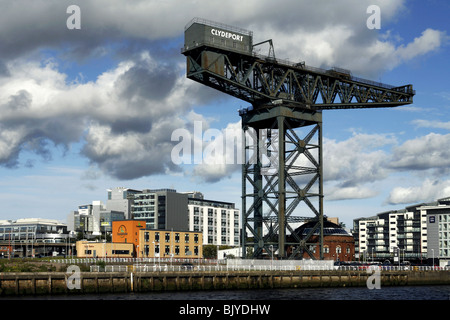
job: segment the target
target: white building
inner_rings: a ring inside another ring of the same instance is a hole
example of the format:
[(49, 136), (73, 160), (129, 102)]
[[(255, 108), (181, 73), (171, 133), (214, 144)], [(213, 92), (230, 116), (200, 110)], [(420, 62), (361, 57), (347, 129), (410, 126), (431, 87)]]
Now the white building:
[(357, 259), (374, 260), (380, 261), (388, 259), (398, 262), (406, 260), (413, 261), (433, 261), (433, 258), (448, 262), (450, 258), (450, 197), (441, 199), (431, 203), (425, 203), (409, 206), (404, 209), (385, 212), (369, 217), (354, 219), (353, 232), (355, 239), (355, 255)]
[(108, 210), (102, 201), (94, 201), (89, 205), (83, 205), (79, 206), (77, 211), (71, 211), (67, 217), (67, 226), (69, 231), (77, 232), (81, 232), (86, 236), (98, 236), (112, 231), (112, 221), (124, 219), (124, 213), (120, 211)]
[(123, 187), (115, 187), (117, 188), (107, 189), (107, 198), (106, 207), (110, 210), (121, 212), (123, 212), (125, 216), (125, 219), (133, 219), (131, 209), (132, 204), (134, 199), (132, 195), (138, 194), (143, 192), (141, 191)]
[(196, 192), (194, 197), (193, 193), (188, 193), (189, 229), (191, 231), (198, 231), (203, 233), (203, 244), (238, 246), (240, 245), (240, 231), (241, 227), (240, 210), (235, 208), (235, 204), (233, 203), (223, 202), (203, 199), (203, 197), (200, 193)]

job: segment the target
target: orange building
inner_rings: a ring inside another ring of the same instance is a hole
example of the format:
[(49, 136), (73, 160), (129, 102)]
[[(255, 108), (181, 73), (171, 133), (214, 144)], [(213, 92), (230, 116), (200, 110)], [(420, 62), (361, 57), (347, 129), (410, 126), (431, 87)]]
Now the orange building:
[(121, 220), (112, 222), (112, 243), (102, 243), (82, 241), (77, 242), (77, 257), (126, 257), (149, 258), (157, 257), (164, 258), (174, 257), (175, 258), (202, 258), (203, 254), (202, 246), (203, 242), (203, 236), (201, 232), (165, 230), (152, 230), (146, 229), (146, 222), (143, 220)]
[(135, 246), (139, 245), (139, 230), (146, 228), (146, 222), (143, 220), (121, 220), (117, 221), (112, 221), (112, 243), (131, 243)]

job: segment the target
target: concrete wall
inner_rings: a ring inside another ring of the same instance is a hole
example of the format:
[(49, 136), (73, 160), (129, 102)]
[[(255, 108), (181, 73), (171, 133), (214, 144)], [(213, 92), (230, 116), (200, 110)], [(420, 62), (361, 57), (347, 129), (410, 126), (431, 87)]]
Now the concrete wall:
[[(71, 281), (71, 274), (62, 272), (44, 273), (0, 273), (0, 295), (55, 294), (109, 293), (120, 292), (137, 292), (183, 290), (266, 289), (281, 288), (323, 287), (366, 286), (367, 281), (371, 274), (364, 271), (341, 272), (337, 271), (301, 271), (241, 272), (237, 271), (203, 272), (186, 271), (182, 272), (85, 272), (79, 273), (80, 279), (79, 288), (69, 289), (67, 283)], [(381, 272), (381, 286), (426, 285), (450, 285), (450, 271), (407, 271), (403, 272), (391, 271)]]

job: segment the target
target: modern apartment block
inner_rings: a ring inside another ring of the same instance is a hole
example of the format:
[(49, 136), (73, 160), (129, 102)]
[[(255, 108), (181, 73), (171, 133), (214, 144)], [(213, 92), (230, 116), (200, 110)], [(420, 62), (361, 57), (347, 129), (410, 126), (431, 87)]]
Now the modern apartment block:
[(188, 198), (187, 194), (178, 193), (173, 189), (145, 189), (128, 197), (132, 200), (131, 207), (131, 211), (133, 219), (144, 220), (146, 223), (148, 229), (161, 229), (170, 230), (172, 229), (188, 231), (188, 211), (187, 207), (188, 203)]
[(196, 193), (197, 195), (189, 194), (188, 206), (189, 210), (189, 230), (203, 233), (203, 244), (239, 246), (240, 242), (240, 236), (241, 222), (239, 209), (236, 209), (234, 203), (223, 202), (203, 199), (203, 195)]
[(443, 261), (449, 260), (450, 256), (450, 198), (444, 198), (431, 203), (423, 203), (406, 207), (400, 210), (393, 210), (381, 213), (374, 216), (355, 219), (353, 225), (353, 234), (355, 238), (355, 255), (356, 259), (372, 261), (381, 261), (389, 259), (393, 262), (412, 261), (424, 263), (428, 260), (439, 259)]

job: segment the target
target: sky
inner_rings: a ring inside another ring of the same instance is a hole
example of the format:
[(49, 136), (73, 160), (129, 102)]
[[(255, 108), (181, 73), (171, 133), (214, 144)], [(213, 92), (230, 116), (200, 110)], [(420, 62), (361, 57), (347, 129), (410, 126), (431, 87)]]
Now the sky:
[[(134, 189), (173, 188), (180, 192), (199, 190), (208, 199), (232, 202), (241, 207), (241, 170), (235, 165), (176, 164), (170, 155), (177, 142), (172, 140), (172, 133), (180, 128), (193, 133), (194, 124), (202, 123), (203, 133), (209, 128), (223, 133), (228, 128), (240, 128), (239, 108), (246, 107), (246, 103), (187, 79), (185, 57), (180, 53), (184, 43), (184, 28), (195, 16), (253, 31), (254, 43), (272, 38), (277, 57), (321, 68), (339, 67), (351, 70), (353, 75), (393, 85), (413, 84), (416, 93), (413, 104), (397, 108), (327, 111), (323, 112), (324, 194), (324, 215), (337, 217), (351, 229), (354, 219), (450, 196), (450, 90), (448, 73), (450, 68), (449, 2), (444, 0), (382, 0), (326, 0), (314, 1), (292, 0), (206, 1), (194, 0), (124, 1), (0, 0), (0, 219), (41, 218), (65, 222), (69, 212), (93, 201), (106, 201), (108, 188), (125, 187)], [(367, 21), (373, 18), (373, 11), (366, 11), (371, 4), (379, 7), (379, 28), (369, 28)], [(195, 141), (207, 148), (209, 140), (206, 135)], [(72, 11), (70, 5), (76, 5), (79, 11)]]

